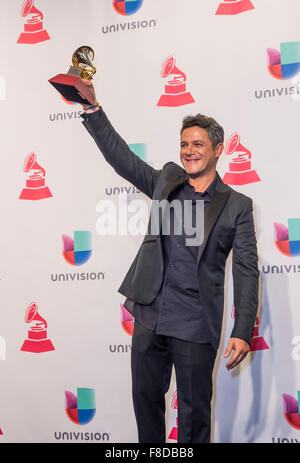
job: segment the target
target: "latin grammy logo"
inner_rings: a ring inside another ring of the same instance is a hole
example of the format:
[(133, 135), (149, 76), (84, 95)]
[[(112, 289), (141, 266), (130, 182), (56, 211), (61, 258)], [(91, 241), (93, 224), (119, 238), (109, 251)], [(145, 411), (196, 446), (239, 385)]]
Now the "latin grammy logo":
[(161, 74), (161, 78), (167, 79), (165, 86), (165, 92), (160, 98), (156, 106), (175, 107), (180, 106), (192, 103), (196, 102), (195, 101), (190, 93), (186, 91), (186, 75), (175, 66), (175, 60), (171, 55), (162, 63)]
[(231, 159), (229, 163), (229, 171), (224, 175), (223, 180), (225, 184), (234, 185), (242, 185), (257, 182), (261, 180), (255, 170), (252, 169), (251, 164), (251, 152), (240, 143), (240, 139), (239, 134), (235, 131), (228, 139), (225, 145), (225, 155), (234, 155)]
[(254, 9), (254, 7), (250, 0), (223, 0), (220, 4), (215, 14), (218, 15), (233, 15), (248, 11), (252, 9)]
[[(251, 343), (250, 352), (264, 350), (270, 349), (267, 343), (263, 337), (259, 336), (259, 324), (260, 322), (258, 317), (256, 317), (253, 333), (251, 340)], [(235, 309), (233, 304), (231, 314), (231, 318), (234, 319), (235, 317)]]
[(31, 327), (28, 331), (28, 339), (25, 340), (20, 350), (29, 352), (34, 353), (40, 353), (55, 350), (55, 349), (50, 339), (47, 338), (47, 323), (45, 319), (41, 317), (38, 313), (38, 307), (36, 303), (32, 302), (27, 308), (25, 314), (25, 323), (31, 323)]
[[(176, 417), (176, 426), (173, 427), (170, 433), (169, 438), (169, 439), (177, 441), (178, 439), (178, 417)], [(175, 410), (179, 409), (178, 408), (177, 391), (175, 391), (172, 396), (171, 404), (171, 408)]]
[(251, 346), (250, 351), (257, 351), (270, 349), (264, 338), (260, 336), (259, 335), (259, 319), (257, 316), (254, 328), (253, 336), (251, 342)]
[(26, 16), (26, 21), (24, 25), (24, 32), (21, 33), (17, 42), (17, 43), (28, 44), (34, 44), (51, 39), (45, 29), (43, 29), (43, 16), (42, 12), (37, 9), (34, 5), (34, 0), (24, 0), (22, 5), (21, 12), (21, 16), (25, 18)]
[(32, 152), (25, 158), (23, 170), (27, 175), (26, 183), (26, 187), (22, 191), (18, 199), (29, 200), (38, 200), (53, 197), (49, 189), (45, 184), (45, 171), (36, 161), (36, 156), (34, 152)]

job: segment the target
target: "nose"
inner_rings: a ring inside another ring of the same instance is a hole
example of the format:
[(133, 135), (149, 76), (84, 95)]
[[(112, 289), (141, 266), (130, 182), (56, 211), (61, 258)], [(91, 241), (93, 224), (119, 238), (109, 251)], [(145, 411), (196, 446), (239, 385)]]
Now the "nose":
[(191, 145), (188, 146), (186, 151), (186, 155), (189, 156), (193, 156), (197, 151), (197, 147), (195, 147), (195, 146), (191, 144)]

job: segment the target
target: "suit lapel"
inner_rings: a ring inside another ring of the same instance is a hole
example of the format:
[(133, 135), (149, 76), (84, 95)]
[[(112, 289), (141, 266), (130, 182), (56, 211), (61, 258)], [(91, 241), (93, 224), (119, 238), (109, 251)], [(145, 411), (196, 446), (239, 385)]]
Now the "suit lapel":
[(172, 179), (167, 183), (163, 189), (161, 196), (161, 200), (167, 199), (171, 192), (173, 191), (179, 186), (184, 183), (184, 182), (187, 177), (187, 175), (186, 174), (182, 174)]
[(197, 260), (197, 265), (198, 265), (208, 240), (211, 231), (222, 211), (229, 198), (231, 191), (231, 189), (225, 185), (217, 173), (218, 181), (210, 203), (204, 223), (204, 236), (203, 243), (199, 246)]
[(153, 227), (155, 231), (154, 235), (155, 234), (162, 234), (162, 217), (164, 217), (165, 209), (168, 197), (172, 191), (173, 191), (179, 186), (183, 184), (186, 178), (186, 173), (177, 176), (168, 181), (164, 186), (161, 194), (158, 194), (151, 199), (160, 201), (164, 200), (159, 206), (161, 209), (161, 214), (158, 213), (158, 209), (152, 206), (151, 213), (155, 212), (151, 218), (151, 228), (152, 226), (151, 233), (148, 229), (148, 234), (153, 235)]
[[(198, 265), (204, 250), (211, 231), (218, 218), (222, 211), (231, 193), (231, 189), (223, 183), (217, 172), (217, 182), (215, 190), (212, 197), (204, 223), (204, 236), (203, 243), (199, 247), (197, 259), (197, 265)], [(172, 191), (174, 191), (178, 186), (182, 185), (187, 177), (186, 173), (179, 175), (168, 182), (164, 187), (161, 196), (160, 200), (166, 200)], [(160, 224), (160, 232), (161, 230), (161, 222)], [(164, 212), (164, 206), (163, 209)]]

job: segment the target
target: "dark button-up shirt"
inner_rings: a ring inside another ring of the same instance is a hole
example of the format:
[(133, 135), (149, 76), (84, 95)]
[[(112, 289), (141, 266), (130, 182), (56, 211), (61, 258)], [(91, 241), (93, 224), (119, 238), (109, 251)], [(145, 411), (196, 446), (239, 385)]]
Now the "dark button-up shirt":
[[(159, 334), (170, 336), (193, 342), (206, 343), (210, 342), (209, 333), (199, 291), (199, 285), (197, 267), (197, 257), (199, 245), (187, 247), (185, 239), (190, 235), (185, 233), (184, 225), (180, 235), (175, 227), (173, 207), (170, 207), (170, 234), (162, 234), (162, 240), (164, 260), (164, 277), (162, 286), (158, 295), (154, 302), (150, 305), (134, 304), (134, 317), (137, 322)], [(183, 211), (185, 200), (189, 200), (192, 205), (193, 226), (196, 226), (196, 201), (204, 200), (204, 221), (217, 181), (217, 176), (203, 194), (195, 191), (194, 187), (189, 184), (187, 177), (184, 183), (172, 192), (168, 199), (170, 203), (175, 199), (181, 202)]]

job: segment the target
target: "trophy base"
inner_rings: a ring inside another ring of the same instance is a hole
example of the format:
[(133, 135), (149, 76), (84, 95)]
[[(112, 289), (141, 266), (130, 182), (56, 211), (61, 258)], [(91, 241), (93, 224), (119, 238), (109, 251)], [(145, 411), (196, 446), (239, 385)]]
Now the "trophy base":
[[(94, 98), (92, 93), (86, 86), (82, 81), (80, 77), (68, 74), (58, 74), (58, 75), (48, 80), (58, 91), (66, 100), (83, 104), (93, 104)], [(84, 97), (84, 98), (79, 95), (79, 91)]]
[(253, 338), (252, 338), (250, 351), (256, 351), (269, 349), (269, 347), (263, 337), (255, 337)]
[(41, 31), (33, 32), (25, 32), (21, 33), (17, 42), (17, 43), (28, 44), (33, 44), (45, 41), (50, 39), (50, 37), (45, 29)]
[(237, 2), (235, 1), (234, 1), (230, 3), (221, 3), (218, 8), (215, 14), (218, 15), (233, 15), (248, 11), (255, 8), (254, 7), (250, 0), (241, 0)]
[(29, 340), (25, 340), (22, 346), (21, 351), (25, 351), (33, 353), (39, 353), (56, 350), (55, 349), (50, 339), (44, 339), (42, 340), (33, 340), (35, 341)]
[(258, 182), (260, 179), (258, 175), (255, 170), (249, 170), (251, 171), (241, 172), (228, 172), (224, 175), (223, 180), (224, 183), (228, 185), (241, 185)]
[(26, 200), (38, 200), (45, 199), (51, 197), (52, 197), (52, 195), (48, 187), (44, 187), (40, 188), (24, 188), (21, 193), (19, 197), (19, 199)]
[(175, 94), (171, 95), (171, 94), (161, 96), (158, 103), (157, 102), (157, 106), (172, 107), (176, 107), (189, 104), (196, 102), (195, 101), (189, 91), (181, 94)]

